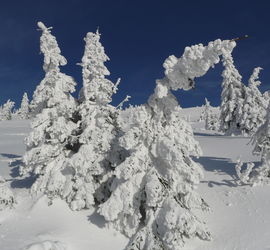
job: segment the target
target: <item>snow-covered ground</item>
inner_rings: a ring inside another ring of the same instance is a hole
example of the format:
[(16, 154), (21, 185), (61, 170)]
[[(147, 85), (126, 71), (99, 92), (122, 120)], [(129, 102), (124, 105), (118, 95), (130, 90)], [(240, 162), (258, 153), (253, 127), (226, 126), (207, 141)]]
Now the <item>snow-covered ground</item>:
[[(251, 154), (252, 147), (249, 143), (249, 138), (243, 137), (229, 137), (213, 131), (205, 131), (203, 122), (198, 122), (202, 108), (182, 109), (183, 117), (188, 117), (194, 129), (196, 139), (200, 142), (204, 155), (196, 160), (204, 166), (205, 177), (199, 187), (198, 191), (210, 206), (211, 211), (201, 213), (212, 234), (213, 240), (209, 242), (198, 240), (188, 241), (184, 249), (243, 250), (270, 249), (270, 215), (269, 211), (270, 203), (268, 196), (270, 192), (270, 186), (251, 187), (246, 185), (236, 185), (234, 163), (240, 155), (243, 162), (259, 160)], [(23, 142), (24, 138), (30, 130), (29, 121), (0, 121), (0, 173), (9, 183), (16, 196), (17, 203), (14, 209), (0, 211), (0, 250), (18, 250), (22, 249), (37, 250), (41, 249), (94, 250), (120, 250), (125, 248), (129, 240), (114, 230), (105, 227), (103, 218), (97, 215), (94, 211), (86, 210), (78, 212), (74, 212), (69, 209), (65, 202), (56, 199), (52, 205), (48, 206), (48, 200), (44, 197), (31, 198), (27, 192), (31, 183), (31, 178), (24, 180), (18, 176), (18, 168), (20, 164), (20, 158), (23, 154), (25, 149)]]

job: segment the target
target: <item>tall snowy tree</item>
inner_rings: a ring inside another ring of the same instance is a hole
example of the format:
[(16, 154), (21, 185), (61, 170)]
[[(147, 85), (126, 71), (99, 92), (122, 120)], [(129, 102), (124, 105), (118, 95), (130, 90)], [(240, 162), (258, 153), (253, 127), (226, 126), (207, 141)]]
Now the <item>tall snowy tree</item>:
[(27, 94), (28, 93), (24, 93), (21, 103), (20, 109), (17, 112), (17, 113), (21, 119), (28, 119), (29, 117), (29, 100)]
[(242, 82), (242, 78), (237, 69), (235, 68), (232, 55), (231, 54), (223, 55), (223, 64), (225, 68), (222, 74), (223, 79), (222, 86), (221, 102), (220, 111), (220, 122), (221, 130), (227, 134), (240, 133), (241, 131), (240, 125), (241, 121), (240, 117), (241, 117), (243, 105), (245, 94), (244, 90), (244, 86)]
[(258, 87), (262, 83), (258, 80), (259, 76), (259, 73), (262, 68), (258, 67), (256, 68), (255, 68), (249, 80), (249, 82), (248, 87), (245, 87), (245, 97), (243, 105), (243, 110), (240, 118), (241, 124), (240, 122), (242, 132), (248, 135), (250, 135), (256, 131), (262, 124), (265, 120), (267, 104), (267, 102), (258, 88)]
[(61, 196), (65, 183), (67, 173), (63, 170), (66, 160), (72, 151), (70, 143), (70, 138), (77, 125), (73, 121), (73, 114), (76, 109), (76, 102), (70, 93), (75, 91), (75, 82), (72, 77), (66, 75), (60, 72), (59, 66), (63, 66), (67, 63), (65, 58), (62, 55), (55, 38), (51, 33), (51, 28), (47, 28), (43, 23), (38, 22), (38, 26), (42, 32), (40, 40), (40, 47), (41, 51), (44, 55), (44, 63), (43, 68), (45, 72), (45, 77), (37, 87), (33, 95), (32, 108), (36, 115), (32, 125), (32, 131), (26, 140), (27, 151), (23, 157), (24, 165), (21, 169), (22, 174), (30, 174), (36, 176), (37, 178), (32, 187), (32, 192), (41, 192), (45, 193), (50, 197)]
[(1, 107), (0, 112), (0, 120), (11, 120), (12, 118), (12, 111), (15, 104), (16, 103), (10, 100), (9, 100)]
[(68, 167), (70, 170), (70, 181), (64, 195), (72, 210), (79, 210), (83, 208), (88, 208), (94, 205), (95, 201), (101, 202), (107, 199), (109, 192), (107, 185), (109, 183), (113, 168), (119, 163), (120, 157), (116, 147), (117, 124), (116, 119), (118, 113), (117, 109), (109, 104), (112, 100), (112, 95), (116, 92), (119, 81), (115, 84), (106, 78), (110, 73), (104, 64), (109, 59), (105, 52), (103, 47), (100, 42), (100, 35), (97, 30), (97, 33), (88, 32), (85, 38), (85, 49), (81, 64), (82, 68), (83, 82), (83, 87), (80, 92), (80, 104), (77, 111), (80, 118), (80, 126), (77, 131), (78, 138), (78, 150), (70, 159)]
[(199, 156), (201, 152), (199, 145), (195, 140), (190, 125), (181, 118), (179, 105), (171, 90), (183, 89), (188, 90), (194, 86), (194, 78), (204, 75), (210, 67), (219, 62), (219, 55), (224, 54), (230, 54), (236, 42), (216, 40), (205, 47), (201, 44), (186, 48), (181, 58), (171, 56), (164, 62), (165, 76), (162, 80), (156, 80), (157, 85), (154, 93), (149, 99), (147, 104), (131, 108), (120, 113), (118, 120), (123, 135), (119, 138), (120, 145), (128, 151), (128, 156), (115, 170), (115, 176), (111, 188), (112, 194), (106, 202), (100, 205), (99, 213), (104, 216), (108, 224), (112, 225), (117, 229), (132, 239), (127, 249), (138, 250), (146, 249), (153, 250), (169, 249), (173, 250), (181, 249), (188, 238), (198, 237), (205, 240), (210, 240), (210, 235), (202, 221), (196, 216), (196, 211), (208, 207), (196, 191), (196, 187), (203, 175), (200, 165), (193, 161), (190, 155)]

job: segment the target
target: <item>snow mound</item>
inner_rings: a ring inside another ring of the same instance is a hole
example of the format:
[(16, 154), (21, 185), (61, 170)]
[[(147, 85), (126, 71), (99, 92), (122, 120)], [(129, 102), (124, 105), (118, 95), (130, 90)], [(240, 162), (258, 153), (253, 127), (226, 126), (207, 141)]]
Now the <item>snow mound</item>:
[(35, 243), (30, 245), (23, 249), (26, 250), (67, 250), (66, 245), (61, 242), (57, 241), (46, 240), (46, 241)]

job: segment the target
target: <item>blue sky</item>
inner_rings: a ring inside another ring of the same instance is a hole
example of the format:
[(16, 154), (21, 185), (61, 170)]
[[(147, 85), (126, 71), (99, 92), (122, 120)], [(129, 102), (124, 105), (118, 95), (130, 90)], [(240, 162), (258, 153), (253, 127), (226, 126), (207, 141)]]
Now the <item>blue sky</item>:
[[(80, 62), (84, 49), (84, 43), (83, 38), (88, 31), (96, 31), (98, 26), (102, 35), (101, 40), (107, 54), (111, 60), (106, 65), (111, 73), (110, 79), (114, 81), (119, 77), (123, 78), (116, 94), (113, 103), (118, 104), (127, 94), (132, 96), (131, 103), (136, 104), (144, 103), (153, 91), (155, 84), (155, 79), (163, 77), (163, 61), (170, 55), (180, 56), (186, 46), (201, 43), (205, 44), (218, 38), (229, 39), (248, 34), (250, 38), (239, 42), (233, 53), (236, 65), (243, 78), (245, 84), (254, 67), (260, 66), (264, 68), (261, 74), (262, 87), (263, 91), (270, 89), (270, 36), (268, 29), (270, 22), (270, 1), (193, 1), (148, 0), (102, 1), (82, 0), (50, 1), (29, 0), (19, 1), (10, 0), (1, 2), (0, 15), (0, 82), (1, 86), (0, 99), (0, 105), (9, 98), (19, 103), (25, 90), (31, 97), (34, 90), (44, 76), (42, 68), (43, 56), (39, 54), (39, 39), (40, 33), (37, 29), (36, 21), (42, 21), (48, 26), (53, 26), (53, 33), (56, 37), (62, 53), (68, 60), (67, 66), (62, 67), (61, 71), (74, 77), (78, 84), (77, 88), (81, 89), (81, 68), (75, 64)], [(196, 80), (196, 89), (189, 91), (179, 91), (175, 93), (182, 107), (202, 105), (206, 96), (213, 105), (219, 105), (220, 101), (222, 65), (218, 65), (205, 76)]]

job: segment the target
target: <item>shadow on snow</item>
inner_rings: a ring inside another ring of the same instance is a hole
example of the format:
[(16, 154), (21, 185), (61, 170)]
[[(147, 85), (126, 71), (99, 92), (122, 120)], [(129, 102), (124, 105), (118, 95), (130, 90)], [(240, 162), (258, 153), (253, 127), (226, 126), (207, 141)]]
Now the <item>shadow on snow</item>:
[(216, 133), (214, 134), (205, 133), (199, 132), (194, 132), (194, 136), (200, 136), (215, 137), (224, 137), (224, 135)]
[(231, 162), (230, 159), (225, 158), (207, 157), (201, 157), (197, 159), (195, 158), (194, 160), (202, 165), (205, 171), (213, 172), (219, 175), (224, 175), (225, 179), (221, 180), (221, 182), (208, 180), (209, 181), (202, 181), (202, 183), (208, 183), (209, 188), (210, 187), (214, 187), (216, 185), (221, 186), (225, 186), (236, 187), (237, 185), (236, 181), (237, 181), (236, 177), (235, 168), (235, 163)]
[(0, 153), (0, 156), (7, 158), (13, 159), (16, 158), (21, 158), (21, 156), (19, 155), (14, 154)]
[(104, 217), (98, 214), (96, 210), (94, 213), (89, 216), (88, 215), (88, 220), (92, 223), (100, 228), (104, 228), (105, 226), (105, 221)]
[(228, 134), (213, 133), (213, 134), (205, 132), (206, 133), (200, 132), (194, 132), (194, 136), (198, 136), (213, 137), (223, 137), (225, 139), (248, 139), (250, 140), (251, 138), (247, 136), (245, 136), (241, 134), (237, 134), (233, 136)]
[[(10, 176), (12, 177), (10, 185), (13, 188), (30, 188), (34, 182), (36, 178), (37, 177), (30, 176), (26, 177), (22, 177), (20, 176), (20, 172), (19, 170), (23, 163), (20, 156), (17, 155), (16, 157), (10, 157), (13, 158), (20, 158), (12, 160), (9, 164), (10, 170)], [(1, 155), (3, 155), (2, 153)]]

